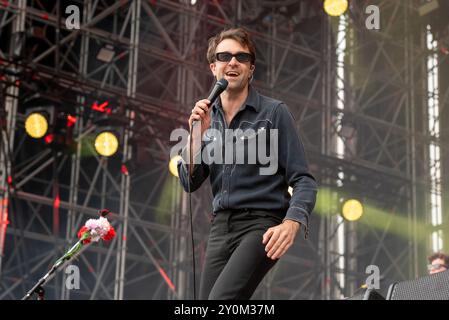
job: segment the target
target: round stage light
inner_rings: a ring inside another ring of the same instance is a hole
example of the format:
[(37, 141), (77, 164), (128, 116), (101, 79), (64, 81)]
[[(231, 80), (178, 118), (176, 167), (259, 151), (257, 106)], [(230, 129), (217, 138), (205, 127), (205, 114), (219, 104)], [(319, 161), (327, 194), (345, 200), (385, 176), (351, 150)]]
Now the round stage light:
[(26, 118), (25, 123), (25, 129), (28, 135), (34, 138), (38, 139), (43, 137), (46, 133), (48, 129), (48, 122), (46, 118), (46, 117), (39, 113), (32, 113)]
[(325, 0), (324, 5), (324, 9), (327, 14), (331, 16), (339, 16), (345, 13), (348, 7), (348, 1), (346, 0)]
[(183, 158), (179, 155), (175, 155), (177, 156), (172, 157), (169, 163), (169, 170), (172, 175), (178, 178), (179, 178), (177, 167), (178, 161), (182, 159)]
[(352, 199), (345, 201), (342, 208), (342, 217), (349, 221), (355, 221), (359, 219), (363, 214), (363, 207), (360, 201), (359, 201), (355, 199)]
[(111, 156), (117, 152), (119, 144), (117, 136), (113, 133), (108, 131), (105, 131), (101, 133), (95, 138), (95, 144), (94, 142), (95, 150), (101, 155), (107, 157)]

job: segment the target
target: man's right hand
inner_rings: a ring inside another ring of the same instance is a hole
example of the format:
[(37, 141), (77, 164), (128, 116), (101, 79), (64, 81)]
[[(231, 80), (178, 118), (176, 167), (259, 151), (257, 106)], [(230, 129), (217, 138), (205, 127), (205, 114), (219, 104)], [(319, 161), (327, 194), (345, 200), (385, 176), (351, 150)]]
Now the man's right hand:
[(189, 128), (192, 129), (192, 124), (193, 120), (196, 120), (201, 122), (201, 137), (202, 137), (204, 133), (210, 126), (211, 121), (210, 116), (210, 109), (209, 107), (210, 101), (206, 99), (202, 99), (204, 100), (199, 100), (195, 105), (191, 112), (191, 115), (189, 119)]

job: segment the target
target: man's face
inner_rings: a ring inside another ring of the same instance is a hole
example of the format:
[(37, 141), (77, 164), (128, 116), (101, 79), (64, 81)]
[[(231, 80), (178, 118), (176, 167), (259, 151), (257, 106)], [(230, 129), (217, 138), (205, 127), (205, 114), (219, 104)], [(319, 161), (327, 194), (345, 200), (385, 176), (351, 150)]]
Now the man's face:
[(443, 259), (438, 258), (434, 260), (433, 260), (431, 264), (433, 266), (429, 271), (430, 274), (432, 274), (440, 272), (447, 270), (447, 268)]
[[(216, 60), (214, 63), (210, 64), (210, 68), (217, 80), (224, 78), (228, 81), (228, 85), (227, 90), (232, 91), (240, 91), (246, 87), (253, 72), (254, 68), (250, 61), (246, 62), (240, 62), (234, 56), (229, 62)], [(241, 52), (249, 53), (248, 47), (243, 47), (240, 43), (232, 39), (226, 39), (218, 44), (215, 53), (220, 53), (227, 52), (233, 54)]]

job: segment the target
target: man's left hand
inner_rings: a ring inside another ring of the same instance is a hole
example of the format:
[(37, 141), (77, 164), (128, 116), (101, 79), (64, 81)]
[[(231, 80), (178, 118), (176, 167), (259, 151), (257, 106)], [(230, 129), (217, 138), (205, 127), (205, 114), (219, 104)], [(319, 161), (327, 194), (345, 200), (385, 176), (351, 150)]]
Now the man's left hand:
[(300, 223), (292, 220), (284, 220), (282, 223), (274, 227), (269, 228), (264, 234), (262, 243), (266, 244), (265, 251), (267, 252), (267, 256), (273, 260), (279, 259), (289, 248), (293, 243), (297, 233), (300, 228)]

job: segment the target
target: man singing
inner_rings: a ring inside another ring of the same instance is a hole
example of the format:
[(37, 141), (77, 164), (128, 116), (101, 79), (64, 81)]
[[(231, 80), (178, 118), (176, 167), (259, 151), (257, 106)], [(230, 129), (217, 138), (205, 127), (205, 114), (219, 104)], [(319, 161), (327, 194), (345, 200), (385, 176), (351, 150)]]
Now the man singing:
[[(249, 299), (265, 275), (291, 246), (302, 225), (305, 230), (305, 239), (309, 229), (309, 217), (315, 205), (317, 185), (309, 171), (303, 146), (291, 114), (283, 102), (261, 95), (250, 85), (255, 69), (255, 47), (249, 35), (244, 29), (237, 28), (223, 31), (209, 40), (207, 56), (211, 71), (217, 80), (224, 78), (229, 82), (227, 88), (211, 106), (207, 99), (200, 100), (195, 104), (188, 122), (191, 129), (193, 121), (197, 121), (198, 135), (192, 134), (192, 158), (187, 145), (182, 154), (183, 160), (178, 163), (178, 171), (183, 188), (189, 193), (198, 189), (206, 178), (210, 178), (213, 194), (213, 219), (207, 246), (204, 270), (201, 275), (199, 299)], [(290, 185), (293, 189), (292, 196), (287, 192)]]

